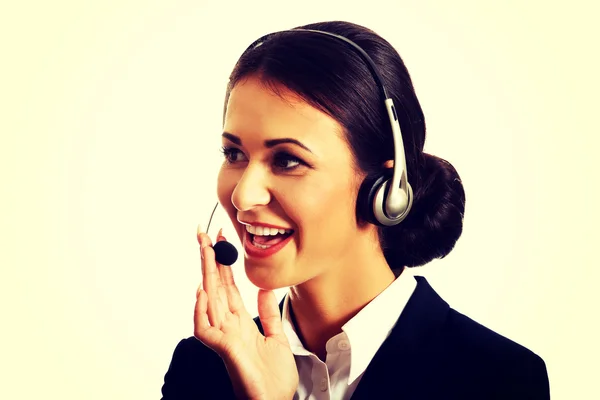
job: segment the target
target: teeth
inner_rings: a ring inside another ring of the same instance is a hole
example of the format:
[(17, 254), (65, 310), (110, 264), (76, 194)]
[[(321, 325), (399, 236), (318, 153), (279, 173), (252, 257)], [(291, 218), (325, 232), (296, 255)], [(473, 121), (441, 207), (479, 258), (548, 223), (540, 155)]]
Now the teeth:
[(283, 234), (292, 232), (292, 230), (281, 229), (273, 228), (258, 226), (246, 225), (246, 229), (249, 233), (260, 236), (272, 236), (276, 235), (280, 233)]

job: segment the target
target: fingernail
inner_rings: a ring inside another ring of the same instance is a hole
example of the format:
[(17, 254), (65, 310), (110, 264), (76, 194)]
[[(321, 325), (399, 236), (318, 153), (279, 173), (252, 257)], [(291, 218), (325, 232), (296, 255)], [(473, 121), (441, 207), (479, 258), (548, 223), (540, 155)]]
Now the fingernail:
[(222, 234), (222, 230), (224, 229), (220, 228), (219, 232), (218, 230), (217, 238), (223, 238)]

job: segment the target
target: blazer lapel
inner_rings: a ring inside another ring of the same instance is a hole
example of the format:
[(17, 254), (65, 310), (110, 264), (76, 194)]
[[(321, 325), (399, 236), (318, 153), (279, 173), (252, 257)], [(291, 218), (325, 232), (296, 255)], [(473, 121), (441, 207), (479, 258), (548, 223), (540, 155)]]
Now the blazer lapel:
[[(398, 319), (390, 334), (381, 346), (365, 371), (353, 395), (351, 400), (367, 400), (383, 398), (402, 398), (403, 400), (420, 399), (419, 394), (422, 390), (422, 385), (426, 384), (427, 367), (422, 365), (422, 355), (433, 338), (447, 317), (449, 306), (433, 289), (423, 276), (415, 276), (417, 283), (415, 290)], [(264, 334), (260, 320), (256, 316), (255, 321), (260, 332)], [(285, 295), (279, 304), (280, 313), (282, 312)]]
[(356, 400), (379, 398), (401, 398), (405, 400), (420, 398), (419, 394), (422, 390), (422, 385), (426, 384), (425, 377), (428, 371), (422, 365), (420, 355), (426, 351), (426, 347), (445, 320), (450, 307), (433, 289), (424, 277), (416, 276), (417, 286), (413, 294), (407, 303), (396, 324), (366, 369), (351, 399)]

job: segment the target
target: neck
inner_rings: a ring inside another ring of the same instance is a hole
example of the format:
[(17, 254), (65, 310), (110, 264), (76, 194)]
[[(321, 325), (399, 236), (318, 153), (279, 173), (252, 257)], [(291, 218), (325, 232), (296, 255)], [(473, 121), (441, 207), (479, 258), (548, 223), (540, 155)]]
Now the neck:
[(307, 350), (311, 351), (324, 361), (326, 353), (325, 346), (329, 339), (342, 331), (342, 326), (353, 317), (365, 306), (393, 282), (395, 277), (381, 252), (374, 257), (371, 251), (368, 257), (356, 257), (356, 254), (348, 258), (352, 263), (341, 263), (338, 267), (330, 269), (327, 274), (321, 275), (299, 285), (292, 287), (289, 292), (291, 313), (298, 335)]

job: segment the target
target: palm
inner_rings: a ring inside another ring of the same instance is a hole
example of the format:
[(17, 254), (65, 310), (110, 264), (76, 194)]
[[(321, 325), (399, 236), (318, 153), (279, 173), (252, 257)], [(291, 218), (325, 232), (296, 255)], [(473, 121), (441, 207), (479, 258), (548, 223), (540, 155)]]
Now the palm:
[[(195, 311), (195, 337), (210, 347), (221, 356), (225, 363), (236, 392), (245, 398), (264, 398), (272, 395), (291, 398), (298, 384), (298, 375), (294, 358), (283, 330), (278, 306), (273, 292), (260, 290), (258, 294), (258, 309), (264, 335), (260, 333), (255, 323), (245, 308), (229, 267), (219, 265), (215, 262), (213, 249), (203, 242), (203, 287), (198, 290), (198, 299)], [(203, 241), (211, 240), (203, 234), (198, 237)]]

